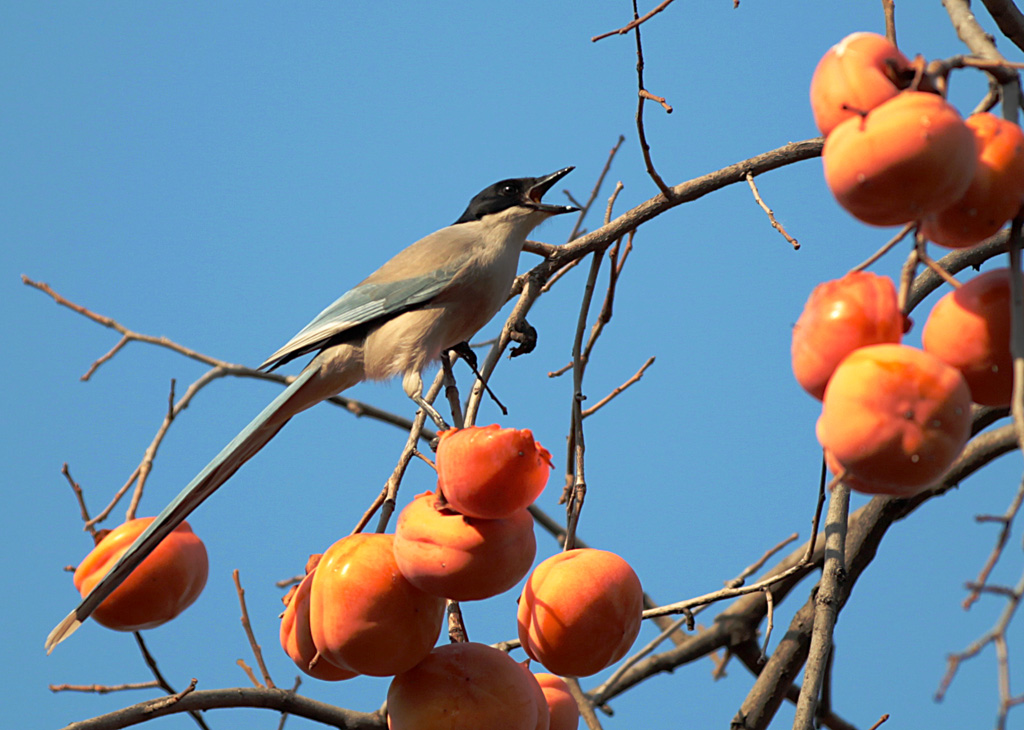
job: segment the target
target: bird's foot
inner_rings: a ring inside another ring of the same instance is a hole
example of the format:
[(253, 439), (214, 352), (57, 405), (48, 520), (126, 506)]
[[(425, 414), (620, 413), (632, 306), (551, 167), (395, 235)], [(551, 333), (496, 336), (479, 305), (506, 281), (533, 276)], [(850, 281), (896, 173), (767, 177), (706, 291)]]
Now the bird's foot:
[(508, 410), (495, 395), (481, 375), (477, 367), (478, 361), (475, 353), (471, 348), (468, 342), (461, 342), (448, 349), (455, 353), (465, 361), (479, 382), (483, 384), (485, 391), (502, 412), (503, 415), (508, 415)]
[(448, 349), (454, 353), (465, 361), (474, 373), (479, 379), (478, 364), (478, 359), (475, 352), (473, 351), (468, 342), (463, 341)]
[(509, 336), (512, 341), (519, 343), (518, 346), (511, 348), (510, 357), (515, 357), (527, 354), (531, 352), (535, 349), (537, 343), (538, 337), (536, 329), (524, 319), (520, 319), (513, 323)]

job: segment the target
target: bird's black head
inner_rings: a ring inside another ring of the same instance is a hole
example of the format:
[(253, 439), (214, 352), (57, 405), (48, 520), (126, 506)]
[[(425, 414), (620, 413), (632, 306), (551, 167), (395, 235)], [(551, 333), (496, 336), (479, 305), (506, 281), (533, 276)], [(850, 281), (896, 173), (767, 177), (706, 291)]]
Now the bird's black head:
[(455, 224), (480, 220), (486, 215), (498, 213), (514, 207), (521, 207), (551, 215), (574, 212), (579, 209), (572, 206), (553, 205), (540, 202), (542, 197), (556, 182), (575, 168), (570, 166), (540, 178), (523, 178), (503, 180), (486, 188), (474, 197), (461, 217), (457, 220)]

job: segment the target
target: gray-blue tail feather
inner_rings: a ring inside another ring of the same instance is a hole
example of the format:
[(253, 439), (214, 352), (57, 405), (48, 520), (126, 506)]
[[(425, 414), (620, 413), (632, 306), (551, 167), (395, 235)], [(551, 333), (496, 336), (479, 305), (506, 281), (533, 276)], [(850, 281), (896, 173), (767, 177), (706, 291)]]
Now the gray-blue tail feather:
[(76, 630), (152, 551), (169, 534), (195, 509), (277, 434), (291, 416), (280, 419), (280, 413), (294, 395), (318, 370), (315, 366), (306, 369), (283, 391), (194, 478), (157, 517), (129, 548), (111, 570), (67, 617), (51, 632), (46, 641), (47, 653)]

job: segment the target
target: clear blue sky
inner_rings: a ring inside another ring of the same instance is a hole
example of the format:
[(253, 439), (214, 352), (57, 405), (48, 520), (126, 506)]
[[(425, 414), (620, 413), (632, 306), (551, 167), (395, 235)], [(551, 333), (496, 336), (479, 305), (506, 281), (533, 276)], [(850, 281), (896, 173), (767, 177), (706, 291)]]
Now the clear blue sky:
[[(234, 362), (258, 364), (326, 305), (406, 244), (456, 219), (475, 192), (498, 179), (578, 166), (564, 185), (584, 199), (619, 133), (627, 137), (608, 179), (624, 181), (619, 212), (656, 194), (645, 174), (633, 123), (636, 93), (633, 37), (588, 40), (631, 19), (628, 1), (275, 4), (144, 3), (0, 5), (0, 202), (5, 478), (8, 516), (1, 540), (8, 591), (2, 614), (7, 674), (0, 695), (9, 728), (53, 728), (142, 700), (149, 694), (52, 695), (47, 683), (114, 684), (150, 679), (131, 638), (90, 624), (46, 658), (42, 639), (78, 598), (62, 566), (77, 563), (91, 546), (59, 467), (67, 461), (95, 513), (133, 470), (163, 417), (171, 378), (181, 390), (205, 368), (154, 346), (131, 345), (85, 384), (77, 379), (117, 338), (19, 283), (20, 273), (50, 283), (65, 296), (132, 327)], [(860, 262), (890, 236), (852, 221), (829, 198), (816, 159), (760, 178), (760, 191), (803, 248), (793, 252), (740, 185), (677, 209), (641, 229), (618, 291), (616, 315), (595, 351), (584, 388), (593, 402), (626, 379), (652, 354), (658, 360), (641, 383), (587, 423), (588, 496), (579, 532), (587, 541), (626, 556), (653, 597), (666, 603), (714, 590), (789, 533), (807, 537), (818, 477), (817, 405), (797, 387), (789, 371), (789, 332), (812, 286)], [(249, 657), (230, 573), (240, 568), (255, 626), (277, 683), (290, 686), (296, 670), (276, 644), (280, 590), (273, 586), (349, 530), (392, 470), (406, 435), (394, 428), (320, 406), (298, 418), (190, 520), (211, 551), (211, 581), (198, 603), (176, 622), (146, 634), (163, 671), (180, 688), (195, 676), (206, 689), (247, 684), (234, 660)], [(973, 523), (975, 513), (1004, 511), (1020, 476), (1019, 456), (1013, 455), (893, 529), (838, 622), (834, 709), (862, 728), (891, 712), (890, 727), (986, 727), (996, 712), (995, 662), (991, 650), (964, 666), (944, 705), (931, 702), (949, 654), (989, 629), (1003, 601), (988, 597), (966, 615), (958, 604), (994, 542), (994, 528)], [(676, 107), (672, 116), (647, 106), (648, 133), (661, 175), (673, 184), (816, 133), (806, 99), (811, 71), (824, 50), (852, 30), (882, 30), (880, 3), (719, 2), (674, 4), (644, 29), (647, 86)], [(479, 421), (531, 428), (562, 464), (572, 382), (545, 376), (567, 362), (584, 278), (579, 269), (539, 302), (531, 318), (541, 338), (533, 356), (503, 362), (491, 383), (512, 411), (505, 419), (488, 405)], [(223, 380), (206, 390), (174, 425), (159, 454), (140, 514), (153, 514), (278, 391), (273, 384)], [(726, 727), (753, 681), (737, 663), (716, 683), (704, 661), (658, 677), (616, 700), (605, 728)], [(899, 2), (900, 46), (931, 58), (962, 52), (938, 2)], [(514, 592), (465, 609), (471, 638), (494, 643), (514, 634)], [(367, 678), (332, 686), (306, 677), (302, 693), (362, 711), (380, 706), (387, 682)], [(396, 386), (362, 385), (351, 395), (410, 416), (413, 409)], [(212, 728), (274, 727), (276, 715), (245, 710), (210, 713)], [(981, 77), (955, 77), (953, 100), (968, 110), (985, 90)], [(432, 487), (430, 469), (417, 462), (406, 479), (405, 496)], [(1014, 583), (1021, 563), (1018, 535), (995, 580)], [(809, 581), (781, 607), (775, 624), (781, 632), (810, 587)], [(560, 244), (571, 224), (562, 218), (539, 229), (534, 237)], [(556, 478), (539, 502), (558, 515)], [(555, 542), (538, 533), (538, 560), (556, 551)], [(178, 715), (153, 727), (192, 728), (192, 720)], [(895, 275), (902, 259), (890, 255), (875, 270)], [(786, 707), (776, 725), (787, 727), (793, 711)]]

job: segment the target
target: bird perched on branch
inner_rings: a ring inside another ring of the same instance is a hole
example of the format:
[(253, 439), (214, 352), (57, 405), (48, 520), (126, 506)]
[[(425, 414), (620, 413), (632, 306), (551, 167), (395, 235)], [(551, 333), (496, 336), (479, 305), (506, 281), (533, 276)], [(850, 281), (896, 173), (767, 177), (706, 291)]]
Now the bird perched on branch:
[(575, 207), (542, 203), (543, 194), (574, 168), (568, 167), (539, 178), (506, 179), (488, 187), (475, 196), (458, 221), (413, 243), (328, 307), (259, 367), (268, 371), (306, 354), (317, 353), (298, 377), (240, 432), (177, 496), (127, 550), (114, 567), (46, 638), (47, 653), (74, 632), (176, 526), (276, 435), (292, 416), (362, 381), (383, 380), (401, 375), (404, 392), (441, 426), (444, 422), (422, 396), (421, 372), (447, 350), (467, 341), (496, 314), (507, 298), (517, 270), (518, 259), (530, 231), (550, 216), (577, 211)]

